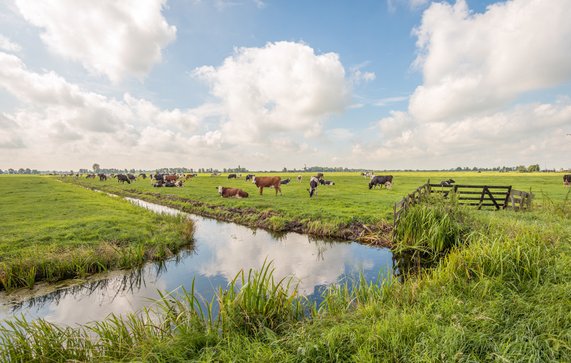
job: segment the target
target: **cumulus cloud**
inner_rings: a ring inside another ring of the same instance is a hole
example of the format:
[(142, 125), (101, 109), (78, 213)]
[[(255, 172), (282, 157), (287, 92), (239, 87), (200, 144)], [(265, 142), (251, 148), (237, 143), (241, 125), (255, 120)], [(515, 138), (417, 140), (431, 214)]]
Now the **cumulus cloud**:
[[(193, 136), (203, 119), (217, 114), (218, 106), (206, 104), (194, 109), (178, 109), (164, 110), (147, 100), (136, 98), (126, 93), (122, 99), (111, 98), (92, 92), (87, 91), (74, 84), (70, 83), (54, 72), (37, 73), (29, 70), (18, 56), (0, 52), (0, 87), (13, 95), (22, 102), (22, 106), (10, 114), (3, 115), (0, 119), (0, 148), (20, 148), (27, 144), (29, 153), (33, 154), (35, 150), (54, 153), (68, 153), (73, 150), (75, 156), (88, 155), (97, 150), (103, 150), (107, 153), (114, 154), (126, 152), (133, 153), (150, 150), (163, 151), (173, 153), (187, 150), (194, 145)], [(14, 155), (3, 154), (0, 160), (6, 162), (13, 159)]]
[(0, 113), (0, 149), (16, 149), (23, 148), (24, 144), (18, 132), (19, 130), (19, 125), (14, 121), (5, 115)]
[(457, 166), (460, 161), (483, 166), (512, 165), (517, 162), (527, 164), (533, 161), (542, 163), (547, 159), (555, 163), (564, 162), (563, 156), (571, 152), (571, 147), (565, 137), (565, 128), (571, 124), (571, 99), (562, 99), (554, 103), (536, 103), (519, 105), (507, 110), (497, 112), (482, 116), (467, 116), (452, 122), (433, 122), (427, 123), (419, 121), (406, 112), (394, 112), (388, 117), (381, 119), (377, 124), (382, 142), (365, 145), (360, 144), (353, 147), (353, 155), (357, 157), (384, 162), (387, 167), (402, 168), (436, 168)]
[(312, 48), (305, 44), (290, 42), (267, 43), (263, 48), (238, 48), (234, 55), (225, 59), (222, 65), (218, 67), (206, 66), (195, 69), (193, 74), (209, 84), (211, 93), (219, 99), (224, 110), (226, 119), (221, 128), (225, 141), (232, 143), (255, 142), (267, 142), (269, 137), (289, 132), (300, 132), (309, 137), (320, 134), (323, 121), (329, 115), (343, 111), (348, 102), (349, 90), (344, 69), (337, 54), (331, 53), (317, 55)]
[(20, 52), (22, 48), (21, 47), (20, 45), (13, 42), (8, 38), (1, 34), (0, 35), (0, 50), (2, 50), (10, 52)]
[(95, 73), (105, 75), (115, 83), (128, 75), (141, 77), (148, 73), (152, 66), (162, 60), (161, 50), (176, 37), (176, 28), (168, 24), (161, 13), (165, 0), (127, 0), (123, 1), (103, 0), (94, 1), (86, 0), (48, 0), (39, 2), (31, 0), (16, 0), (16, 4), (21, 14), (28, 22), (43, 29), (41, 39), (51, 51), (65, 58), (80, 62), (86, 68)]
[(424, 12), (421, 25), (415, 31), (419, 53), (415, 63), (423, 72), (424, 83), (417, 88), (411, 97), (409, 109), (413, 116), (424, 122), (453, 120), (468, 113), (476, 113), (497, 110), (525, 92), (554, 86), (568, 81), (571, 77), (571, 3), (566, 0), (554, 0), (547, 3), (541, 0), (500, 2), (489, 6), (484, 14), (472, 14), (464, 0), (459, 0), (453, 5), (446, 3), (434, 3)]

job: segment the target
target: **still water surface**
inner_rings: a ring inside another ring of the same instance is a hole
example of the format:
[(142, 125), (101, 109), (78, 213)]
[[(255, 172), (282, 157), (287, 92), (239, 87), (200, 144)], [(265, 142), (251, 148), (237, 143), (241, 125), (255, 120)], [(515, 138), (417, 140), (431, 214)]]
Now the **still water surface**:
[[(161, 264), (151, 263), (138, 270), (118, 271), (100, 275), (84, 284), (59, 289), (53, 292), (16, 302), (8, 295), (0, 293), (0, 320), (22, 315), (29, 319), (43, 318), (51, 322), (68, 325), (80, 324), (103, 319), (110, 314), (124, 314), (137, 311), (146, 306), (152, 305), (152, 300), (158, 298), (158, 291), (174, 291), (184, 287), (189, 290), (194, 278), (196, 291), (209, 302), (219, 287), (225, 288), (240, 270), (259, 269), (266, 259), (273, 262), (274, 276), (278, 279), (288, 276), (295, 276), (299, 281), (299, 292), (313, 300), (319, 301), (321, 292), (329, 285), (350, 280), (362, 273), (368, 281), (387, 278), (393, 274), (392, 254), (389, 249), (366, 246), (355, 242), (317, 240), (301, 234), (290, 233), (280, 236), (273, 235), (266, 231), (192, 215), (187, 216), (195, 221), (195, 243), (192, 250), (184, 251), (174, 258)], [(125, 198), (133, 203), (160, 213), (181, 214), (178, 210), (130, 198)]]

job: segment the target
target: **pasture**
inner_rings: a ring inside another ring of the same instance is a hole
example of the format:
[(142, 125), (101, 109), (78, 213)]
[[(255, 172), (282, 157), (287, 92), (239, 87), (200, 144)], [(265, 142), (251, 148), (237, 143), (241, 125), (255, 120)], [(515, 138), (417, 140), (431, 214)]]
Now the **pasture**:
[[(421, 362), (446, 361), (571, 362), (571, 240), (570, 207), (560, 179), (550, 175), (524, 175), (524, 183), (513, 183), (514, 187), (524, 189), (528, 182), (533, 190), (541, 188), (551, 198), (538, 196), (539, 207), (525, 212), (483, 212), (446, 203), (414, 206), (419, 210), (406, 214), (403, 235), (397, 235), (395, 250), (411, 249), (432, 255), (433, 259), (420, 273), (379, 283), (362, 280), (332, 286), (323, 293), (323, 302), (317, 306), (311, 305), (300, 296), (292, 279), (276, 278), (271, 265), (266, 264), (258, 271), (240, 271), (225, 291), (219, 291), (218, 300), (222, 319), (213, 319), (212, 305), (206, 311), (198, 307), (200, 296), (193, 287), (176, 298), (166, 293), (152, 308), (126, 317), (111, 316), (103, 321), (75, 327), (62, 328), (44, 321), (36, 322), (17, 320), (0, 329), (0, 361), (202, 361)], [(109, 188), (146, 192), (147, 182), (134, 186), (109, 184)], [(204, 176), (204, 191), (214, 192), (216, 181)], [(190, 193), (191, 185), (181, 189), (160, 190), (164, 197), (169, 193)], [(313, 206), (317, 201), (293, 197), (299, 203)], [(284, 197), (265, 196), (268, 201), (285, 199), (289, 191), (284, 188)], [(222, 203), (245, 203), (246, 200), (218, 200)], [(459, 182), (472, 183), (473, 178), (466, 180), (452, 177)], [(354, 176), (346, 176), (348, 181), (357, 181)], [(519, 175), (508, 176), (521, 181)], [(258, 203), (254, 197), (247, 202)]]
[(111, 268), (130, 268), (141, 264), (146, 260), (163, 258), (190, 244), (192, 240), (192, 224), (179, 218), (158, 215), (134, 206), (123, 200), (61, 182), (54, 178), (34, 176), (1, 176), (0, 181), (0, 194), (3, 198), (0, 206), (0, 289), (7, 290), (21, 286), (33, 287), (37, 280), (55, 281), (67, 278), (80, 278), (90, 273), (104, 271)]
[[(92, 179), (66, 177), (62, 180), (113, 193), (131, 196), (174, 207), (189, 212), (255, 227), (259, 227), (274, 231), (294, 231), (323, 236), (346, 238), (378, 243), (383, 240), (392, 222), (394, 203), (430, 179), (432, 183), (452, 178), (459, 184), (511, 185), (518, 190), (531, 191), (535, 194), (534, 205), (563, 200), (569, 191), (562, 183), (562, 173), (535, 173), (449, 172), (404, 172), (386, 173), (376, 172), (377, 175), (391, 174), (395, 178), (391, 189), (368, 189), (369, 179), (354, 173), (325, 173), (324, 179), (336, 182), (331, 186), (319, 185), (316, 198), (308, 198), (309, 179), (314, 173), (278, 173), (270, 174), (260, 173), (256, 175), (278, 175), (292, 180), (289, 184), (281, 186), (283, 195), (276, 196), (273, 189), (265, 188), (262, 197), (253, 183), (245, 181), (245, 174), (239, 179), (228, 179), (226, 173), (219, 176), (201, 174), (185, 182), (183, 188), (154, 188), (150, 180), (140, 179), (130, 184), (121, 184), (111, 178), (104, 182)], [(222, 198), (217, 193), (217, 186), (240, 188), (250, 194), (246, 199)], [(302, 183), (297, 182), (296, 175), (302, 175)]]

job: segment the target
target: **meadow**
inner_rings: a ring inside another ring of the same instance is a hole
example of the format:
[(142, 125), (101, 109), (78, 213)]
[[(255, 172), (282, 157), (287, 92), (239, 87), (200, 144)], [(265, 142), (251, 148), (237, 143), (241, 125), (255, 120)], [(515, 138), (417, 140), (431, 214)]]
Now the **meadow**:
[[(495, 185), (512, 185), (514, 189), (533, 192), (535, 196), (534, 203), (539, 204), (563, 200), (569, 189), (563, 187), (561, 173), (427, 172), (393, 172), (394, 182), (391, 189), (368, 189), (369, 180), (356, 173), (340, 173), (325, 173), (325, 179), (335, 181), (335, 186), (318, 186), (318, 196), (310, 199), (307, 191), (310, 176), (315, 173), (282, 173), (257, 175), (280, 175), (282, 179), (291, 178), (290, 184), (282, 186), (283, 196), (276, 196), (273, 189), (264, 188), (264, 195), (260, 196), (255, 185), (242, 179), (227, 179), (227, 173), (217, 177), (203, 174), (186, 182), (182, 188), (154, 188), (151, 181), (139, 178), (131, 184), (119, 184), (115, 178), (104, 181), (81, 178), (61, 178), (66, 182), (70, 182), (116, 194), (134, 197), (169, 206), (188, 212), (278, 232), (294, 231), (318, 236), (358, 240), (363, 242), (389, 245), (387, 235), (390, 231), (393, 219), (393, 204), (430, 179), (432, 183), (453, 178), (458, 184)], [(247, 199), (221, 198), (216, 191), (218, 185), (241, 188), (250, 194)], [(296, 175), (302, 175), (302, 183), (297, 182)], [(377, 175), (390, 174), (377, 171)]]
[[(180, 296), (164, 295), (151, 309), (124, 317), (112, 316), (103, 321), (77, 327), (59, 327), (44, 321), (15, 320), (0, 328), (0, 361), (134, 361), (167, 362), (201, 361), (368, 362), (481, 362), (569, 362), (571, 357), (571, 204), (566, 200), (541, 204), (528, 212), (501, 211), (480, 211), (435, 200), (428, 204), (415, 206), (399, 224), (395, 249), (420, 251), (432, 259), (423, 269), (405, 278), (381, 282), (357, 281), (352, 288), (345, 284), (329, 287), (320, 306), (310, 305), (296, 292), (294, 279), (273, 279), (271, 262), (258, 271), (240, 271), (231, 285), (218, 293), (219, 313), (215, 319), (211, 308), (203, 310), (198, 303), (200, 297), (191, 289)], [(414, 234), (406, 226), (414, 226)]]
[(168, 257), (182, 248), (192, 244), (193, 222), (178, 218), (158, 215), (134, 206), (119, 198), (111, 198), (103, 194), (61, 182), (54, 178), (34, 176), (1, 176), (0, 181), (0, 194), (3, 198), (0, 207), (0, 289), (8, 290), (23, 286), (31, 288), (37, 281), (46, 280), (51, 282), (72, 278), (82, 278), (89, 274), (115, 268), (129, 268), (141, 265), (146, 261)]

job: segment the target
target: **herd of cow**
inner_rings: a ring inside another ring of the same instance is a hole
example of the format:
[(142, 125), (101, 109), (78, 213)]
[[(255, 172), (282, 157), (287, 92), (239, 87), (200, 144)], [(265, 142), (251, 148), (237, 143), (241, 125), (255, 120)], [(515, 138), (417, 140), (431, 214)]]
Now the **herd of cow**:
[[(126, 174), (110, 174), (109, 176), (101, 174), (89, 174), (85, 177), (94, 179), (98, 177), (100, 181), (106, 181), (108, 177), (117, 179), (122, 184), (126, 183), (130, 184), (140, 178), (145, 179), (150, 178), (153, 182), (153, 187), (183, 187), (185, 181), (197, 176), (197, 174), (150, 174), (148, 177), (144, 172), (136, 176), (130, 173)], [(277, 195), (282, 193), (281, 186), (289, 184), (291, 181), (290, 177), (282, 180), (280, 176), (257, 176), (253, 174), (247, 174), (244, 181), (251, 181), (259, 190), (260, 195), (263, 195), (263, 188), (274, 188)], [(336, 183), (329, 180), (324, 180), (324, 173), (318, 173), (310, 178), (308, 191), (310, 198), (317, 195), (317, 190), (318, 186), (323, 185), (330, 186)], [(392, 175), (383, 176), (367, 175), (370, 179), (369, 186), (369, 190), (377, 187), (390, 189), (392, 185), (393, 179)], [(218, 186), (217, 189), (220, 196), (225, 197), (247, 198), (249, 193), (239, 188), (234, 188)], [(243, 176), (240, 174), (230, 173), (227, 179), (238, 179)], [(302, 180), (302, 175), (298, 175), (296, 179), (300, 184)], [(221, 174), (218, 173), (211, 176), (218, 176)]]
[[(259, 190), (260, 195), (263, 195), (263, 188), (275, 188), (276, 195), (281, 194), (281, 186), (289, 184), (292, 180), (289, 178), (283, 180), (278, 176), (257, 176), (253, 174), (247, 174), (244, 181), (251, 181)], [(197, 174), (150, 174), (149, 177), (153, 182), (153, 187), (183, 187), (184, 183), (183, 180), (188, 180), (197, 176)], [(361, 173), (361, 175), (369, 179), (368, 188), (372, 189), (376, 187), (390, 189), (393, 183), (393, 175), (378, 176), (371, 173)], [(310, 177), (308, 192), (310, 198), (317, 195), (317, 188), (321, 185), (335, 185), (334, 181), (324, 180), (324, 173), (318, 173), (314, 176)], [(247, 198), (249, 193), (239, 188), (235, 188), (218, 186), (217, 189), (220, 196), (226, 198), (230, 197), (243, 198)], [(146, 173), (142, 173), (137, 176), (133, 174), (111, 174), (109, 177), (116, 178), (118, 182), (123, 183), (127, 182), (129, 184), (137, 180), (138, 178), (147, 179)], [(94, 178), (98, 177), (100, 181), (105, 181), (109, 178), (106, 174), (88, 174), (86, 178)], [(563, 177), (564, 186), (571, 187), (571, 174), (565, 174)], [(439, 182), (443, 186), (451, 186), (456, 182), (452, 179)], [(228, 175), (228, 179), (239, 179), (243, 175), (232, 173)], [(302, 175), (297, 175), (297, 182), (302, 182)], [(218, 176), (221, 174), (217, 173), (212, 176)]]

